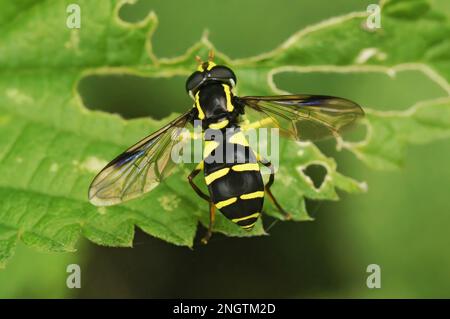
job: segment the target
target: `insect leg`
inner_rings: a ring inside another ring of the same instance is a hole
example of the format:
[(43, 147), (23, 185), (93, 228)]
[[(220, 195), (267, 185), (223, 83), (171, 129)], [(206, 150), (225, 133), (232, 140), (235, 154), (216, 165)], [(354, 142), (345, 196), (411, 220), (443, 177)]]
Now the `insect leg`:
[(271, 162), (266, 159), (262, 158), (258, 153), (257, 157), (259, 162), (263, 165), (269, 168), (271, 172), (270, 175), (269, 180), (265, 186), (265, 191), (271, 201), (276, 207), (284, 216), (287, 220), (292, 218), (291, 214), (284, 210), (275, 197), (270, 189), (274, 181), (274, 167)]
[(209, 202), (209, 209), (210, 217), (208, 230), (206, 235), (202, 238), (201, 242), (204, 244), (207, 244), (212, 234), (212, 228), (214, 224), (215, 218), (215, 208), (216, 210), (215, 204), (211, 201), (210, 197), (206, 194), (195, 184), (193, 180), (198, 174), (198, 173), (202, 171), (204, 166), (204, 162), (202, 160), (197, 166), (190, 174), (188, 177), (188, 180), (190, 184), (194, 190), (199, 196)]
[(211, 238), (212, 230), (212, 229), (216, 215), (216, 207), (209, 196), (204, 193), (194, 182), (194, 178), (203, 170), (204, 163), (205, 162), (201, 161), (188, 177), (189, 183), (197, 194), (199, 196), (205, 200), (209, 203), (209, 222), (208, 231), (205, 236), (201, 240), (203, 244), (207, 244), (209, 239)]
[(209, 209), (210, 217), (208, 230), (206, 234), (201, 240), (201, 241), (203, 244), (207, 244), (212, 234), (212, 228), (214, 224), (215, 218), (215, 212), (216, 208), (214, 204), (215, 203), (209, 202)]
[(248, 121), (241, 125), (241, 129), (244, 131), (246, 131), (252, 129), (257, 129), (263, 127), (265, 127), (275, 122), (272, 118), (266, 118), (261, 120), (253, 122), (248, 122)]
[(189, 174), (188, 179), (189, 182), (191, 186), (198, 195), (202, 198), (209, 202), (211, 202), (211, 201), (210, 197), (206, 194), (195, 184), (193, 180), (198, 174), (200, 172), (203, 170), (204, 163), (202, 160), (193, 171)]

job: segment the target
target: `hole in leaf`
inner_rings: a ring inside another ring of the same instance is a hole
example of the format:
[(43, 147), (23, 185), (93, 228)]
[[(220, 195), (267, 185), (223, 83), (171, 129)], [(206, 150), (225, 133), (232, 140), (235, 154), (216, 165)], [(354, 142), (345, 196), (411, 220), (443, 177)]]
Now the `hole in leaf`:
[(327, 170), (323, 165), (317, 164), (311, 164), (309, 165), (303, 169), (304, 174), (309, 177), (312, 181), (315, 188), (319, 189), (323, 183), (327, 174)]
[(169, 115), (173, 112), (184, 112), (192, 105), (192, 101), (186, 94), (184, 88), (185, 77), (157, 78), (148, 78), (131, 75), (92, 75), (83, 78), (79, 83), (78, 90), (86, 107), (93, 110), (99, 110), (118, 114), (127, 119), (149, 116), (156, 119), (160, 119)]
[(153, 4), (146, 1), (139, 0), (134, 3), (126, 3), (120, 7), (118, 15), (120, 19), (127, 22), (132, 23), (137, 23), (142, 20), (146, 18), (146, 17), (153, 8)]
[(417, 71), (404, 71), (396, 73), (395, 77), (391, 77), (383, 73), (348, 73), (318, 72), (306, 73), (286, 72), (275, 75), (274, 80), (277, 86), (281, 89), (286, 90), (294, 94), (317, 94), (330, 95), (347, 98), (353, 100), (358, 103), (363, 107), (370, 107), (379, 110), (403, 110), (413, 105), (418, 101), (447, 96), (446, 92), (442, 88), (421, 72)]
[[(328, 1), (326, 7), (319, 1), (285, 1), (276, 5), (271, 1), (250, 0), (244, 1), (177, 1), (175, 6), (173, 1), (139, 0), (133, 3), (126, 3), (119, 10), (120, 19), (131, 23), (135, 23), (143, 20), (152, 9), (156, 13), (159, 21), (157, 32), (152, 36), (153, 48), (157, 56), (174, 57), (184, 53), (187, 48), (197, 41), (204, 30), (208, 29), (215, 45), (223, 51), (229, 53), (234, 57), (247, 57), (271, 50), (276, 47), (294, 33), (309, 25), (314, 24), (333, 16), (361, 10), (361, 0), (333, 1)], [(284, 17), (282, 26), (277, 18), (268, 18), (267, 12), (271, 13), (270, 17)]]

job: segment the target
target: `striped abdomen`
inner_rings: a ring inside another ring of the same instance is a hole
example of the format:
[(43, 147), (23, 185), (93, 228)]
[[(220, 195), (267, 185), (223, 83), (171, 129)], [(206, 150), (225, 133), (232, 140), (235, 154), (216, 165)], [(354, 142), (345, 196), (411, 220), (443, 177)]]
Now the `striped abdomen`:
[[(261, 213), (263, 205), (264, 193), (264, 186), (263, 181), (256, 158), (253, 152), (249, 147), (247, 142), (243, 134), (238, 127), (231, 129), (220, 141), (205, 141), (204, 164), (205, 179), (212, 200), (218, 209), (228, 218), (243, 228), (248, 230), (252, 229)], [(223, 156), (219, 155), (221, 151)]]

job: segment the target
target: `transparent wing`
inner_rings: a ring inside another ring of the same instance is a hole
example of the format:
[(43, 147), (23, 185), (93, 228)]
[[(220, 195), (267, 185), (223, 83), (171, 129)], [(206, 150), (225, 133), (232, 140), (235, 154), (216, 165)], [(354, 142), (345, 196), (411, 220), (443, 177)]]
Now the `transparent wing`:
[(284, 95), (280, 96), (258, 96), (236, 97), (237, 103), (246, 106), (245, 113), (251, 122), (260, 121), (261, 127), (276, 127), (280, 129), (280, 135), (299, 140), (318, 140), (337, 135), (344, 129), (351, 125), (357, 119), (365, 115), (362, 108), (356, 103), (346, 99), (331, 96), (311, 95)]
[(107, 206), (117, 204), (137, 197), (145, 193), (150, 191), (159, 184), (161, 180), (168, 176), (172, 172), (173, 164), (171, 157), (171, 151), (173, 147), (179, 140), (178, 138), (190, 119), (191, 111), (189, 111), (174, 120), (162, 128), (134, 145), (118, 156), (102, 169), (92, 182), (89, 189), (89, 199), (91, 203), (97, 206)]

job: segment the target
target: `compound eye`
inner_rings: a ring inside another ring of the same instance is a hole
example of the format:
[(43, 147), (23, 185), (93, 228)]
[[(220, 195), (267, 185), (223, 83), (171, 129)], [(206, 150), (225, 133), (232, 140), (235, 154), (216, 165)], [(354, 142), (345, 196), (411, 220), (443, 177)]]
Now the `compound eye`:
[(193, 91), (203, 82), (204, 78), (204, 76), (202, 72), (198, 71), (196, 71), (187, 79), (186, 84), (186, 92)]
[(236, 77), (234, 73), (230, 68), (223, 66), (215, 66), (209, 71), (210, 77), (216, 79), (229, 83), (233, 86), (236, 84)]

